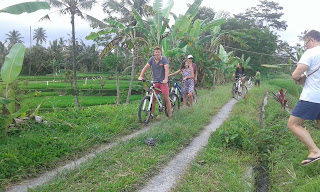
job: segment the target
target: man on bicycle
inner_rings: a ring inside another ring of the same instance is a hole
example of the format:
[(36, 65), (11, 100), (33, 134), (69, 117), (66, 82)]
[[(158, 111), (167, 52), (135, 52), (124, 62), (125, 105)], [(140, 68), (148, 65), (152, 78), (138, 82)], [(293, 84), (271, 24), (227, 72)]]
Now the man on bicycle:
[[(152, 80), (158, 82), (162, 82), (160, 83), (154, 83), (155, 87), (161, 90), (163, 97), (167, 107), (166, 106), (169, 118), (170, 117), (172, 116), (171, 105), (169, 98), (169, 89), (168, 85), (169, 65), (166, 57), (161, 56), (162, 52), (161, 48), (157, 45), (154, 49), (154, 56), (149, 59), (149, 60), (142, 70), (138, 79), (139, 80), (143, 80), (144, 74), (147, 69), (151, 66), (152, 72)], [(156, 99), (154, 94), (154, 96), (152, 102), (151, 114), (151, 118), (153, 117), (155, 106)], [(157, 89), (155, 93), (158, 93)]]
[(237, 78), (241, 78), (242, 83), (244, 86), (245, 80), (245, 72), (244, 67), (243, 67), (241, 62), (239, 62), (236, 69), (235, 74), (234, 72), (233, 77), (235, 77), (235, 82)]

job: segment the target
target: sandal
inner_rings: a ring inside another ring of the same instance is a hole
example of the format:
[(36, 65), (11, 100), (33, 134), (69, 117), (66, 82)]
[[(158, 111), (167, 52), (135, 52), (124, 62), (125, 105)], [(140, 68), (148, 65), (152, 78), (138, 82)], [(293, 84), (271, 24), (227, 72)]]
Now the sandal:
[(306, 159), (308, 161), (304, 163), (301, 163), (302, 166), (304, 166), (312, 163), (316, 161), (320, 160), (320, 156), (315, 158), (310, 158), (310, 157)]

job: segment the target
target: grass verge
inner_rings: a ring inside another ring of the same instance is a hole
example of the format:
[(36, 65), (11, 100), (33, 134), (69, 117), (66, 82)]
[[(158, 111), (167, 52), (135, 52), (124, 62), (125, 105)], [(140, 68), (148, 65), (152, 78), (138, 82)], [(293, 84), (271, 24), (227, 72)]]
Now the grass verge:
[(248, 173), (250, 167), (256, 165), (259, 159), (258, 154), (259, 149), (257, 145), (258, 136), (262, 126), (259, 124), (261, 113), (260, 114), (266, 87), (262, 86), (261, 88), (254, 87), (250, 90), (246, 99), (242, 99), (234, 106), (230, 116), (218, 130), (212, 134), (209, 143), (192, 163), (190, 168), (173, 191), (252, 191), (254, 186), (254, 178), (249, 178)]
[(64, 161), (77, 158), (87, 152), (91, 149), (104, 143), (112, 142), (120, 136), (126, 135), (142, 127), (138, 122), (137, 114), (139, 102), (138, 101), (131, 104), (117, 107), (113, 105), (108, 105), (84, 108), (80, 110), (71, 108), (66, 110), (42, 114), (49, 123), (48, 125), (35, 123), (31, 122), (11, 130), (8, 137), (0, 139), (0, 187), (4, 188), (12, 183), (29, 177), (33, 177), (41, 173), (51, 169), (57, 166)]
[[(301, 166), (301, 161), (305, 159), (309, 154), (307, 148), (296, 138), (292, 132), (287, 129), (287, 122), (290, 114), (283, 110), (280, 110), (279, 103), (276, 103), (273, 99), (269, 99), (266, 109), (266, 125), (274, 134), (275, 143), (274, 148), (269, 155), (269, 176), (270, 182), (269, 191), (292, 191), (303, 192), (307, 191), (314, 192), (318, 192), (320, 184), (320, 163), (316, 162), (305, 167)], [(308, 129), (316, 144), (319, 146), (320, 142), (320, 133), (315, 122), (307, 121), (302, 125), (307, 129)], [(291, 95), (292, 100), (291, 104), (292, 108), (297, 102), (297, 98)], [(285, 87), (285, 82), (280, 83), (272, 82), (272, 84), (277, 85), (281, 87)]]

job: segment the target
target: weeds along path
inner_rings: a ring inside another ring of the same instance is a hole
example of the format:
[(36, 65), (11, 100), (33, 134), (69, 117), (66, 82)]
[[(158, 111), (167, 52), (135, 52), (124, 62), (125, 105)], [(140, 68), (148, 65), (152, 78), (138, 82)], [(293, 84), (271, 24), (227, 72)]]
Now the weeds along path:
[(144, 192), (164, 192), (169, 191), (177, 182), (179, 178), (184, 172), (187, 168), (191, 161), (197, 156), (198, 152), (202, 150), (204, 146), (208, 145), (208, 140), (212, 132), (213, 132), (222, 125), (224, 121), (228, 118), (229, 114), (237, 100), (231, 99), (228, 103), (224, 105), (216, 116), (214, 116), (210, 124), (206, 126), (206, 128), (201, 132), (199, 136), (196, 137), (188, 147), (183, 150), (172, 160), (168, 164), (161, 172), (150, 180), (144, 188), (139, 191)]
[(27, 192), (29, 187), (30, 188), (34, 188), (38, 186), (42, 185), (48, 182), (54, 178), (55, 176), (63, 171), (75, 169), (76, 167), (99, 154), (108, 150), (115, 146), (121, 142), (129, 140), (147, 131), (153, 126), (159, 123), (153, 123), (155, 124), (150, 124), (144, 128), (136, 132), (126, 136), (120, 138), (114, 142), (109, 144), (103, 145), (93, 152), (88, 154), (87, 155), (83, 157), (68, 163), (65, 165), (43, 174), (36, 178), (26, 180), (18, 184), (12, 186), (6, 191), (9, 192)]

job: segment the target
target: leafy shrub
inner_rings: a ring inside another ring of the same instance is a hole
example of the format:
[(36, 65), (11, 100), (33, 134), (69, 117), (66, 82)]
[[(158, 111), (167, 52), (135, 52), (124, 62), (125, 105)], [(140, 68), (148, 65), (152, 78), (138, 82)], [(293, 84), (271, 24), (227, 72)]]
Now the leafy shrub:
[(259, 131), (261, 126), (258, 121), (250, 120), (238, 116), (234, 116), (236, 117), (233, 117), (225, 123), (223, 125), (219, 130), (214, 133), (213, 136), (215, 141), (215, 145), (218, 147), (233, 147), (237, 148), (241, 150), (246, 150), (252, 152), (258, 152), (258, 148), (255, 141), (257, 139), (256, 136)]

